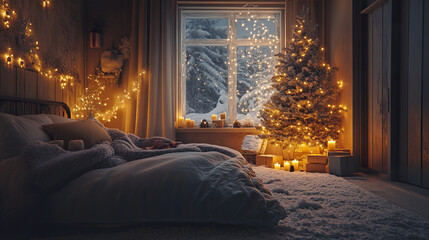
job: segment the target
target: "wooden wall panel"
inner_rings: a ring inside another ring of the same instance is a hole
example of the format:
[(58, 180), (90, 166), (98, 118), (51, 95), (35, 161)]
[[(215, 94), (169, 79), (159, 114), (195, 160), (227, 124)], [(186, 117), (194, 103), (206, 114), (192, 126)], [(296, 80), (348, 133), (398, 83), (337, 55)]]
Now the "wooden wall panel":
[(55, 101), (63, 102), (63, 91), (59, 82), (57, 81), (55, 81), (55, 87), (56, 91), (54, 92), (56, 92)]
[(5, 64), (0, 64), (0, 95), (3, 96), (16, 96), (17, 89), (16, 88), (16, 81), (8, 81), (8, 79), (15, 79), (16, 77), (16, 72), (14, 68)]
[(6, 81), (15, 81), (17, 86), (16, 97), (24, 98), (26, 97), (25, 94), (26, 85), (24, 71), (26, 70), (19, 69), (15, 67), (16, 75), (15, 77), (11, 79), (7, 79)]
[(28, 71), (23, 69), (19, 69), (17, 70), (21, 72), (21, 76), (25, 77), (24, 78), (25, 86), (24, 94), (25, 98), (36, 99), (38, 98), (38, 75), (36, 72)]
[(422, 99), (422, 185), (427, 188), (429, 188), (429, 48), (428, 44), (429, 40), (429, 4), (426, 0), (424, 3), (424, 22), (423, 41), (425, 45), (423, 48), (423, 83), (422, 90), (423, 94)]
[[(56, 96), (55, 81), (56, 80), (50, 79), (48, 81), (48, 99), (46, 100), (55, 101)], [(40, 78), (40, 75), (39, 76)]]
[(421, 110), (422, 96), (421, 92), (422, 82), (422, 51), (423, 47), (422, 43), (423, 13), (423, 0), (411, 0), (409, 8), (409, 50), (408, 93), (408, 182), (418, 185), (421, 185), (421, 132), (422, 130), (421, 125)]
[(403, 0), (401, 7), (401, 24), (400, 55), (401, 57), (395, 61), (400, 61), (400, 82), (399, 97), (400, 101), (399, 106), (399, 126), (400, 124), (399, 131), (399, 180), (404, 182), (408, 181), (408, 116), (408, 63), (408, 49), (409, 45), (408, 40), (409, 32), (408, 34), (408, 29), (409, 21), (408, 23), (409, 11), (409, 0)]
[(48, 100), (49, 98), (49, 78), (45, 77), (44, 77), (39, 74), (38, 77), (38, 98), (44, 100)]
[(61, 87), (57, 79), (50, 79), (34, 71), (19, 68), (14, 66), (9, 66), (0, 62), (0, 96), (5, 96), (25, 98), (45, 100), (66, 102), (71, 107), (75, 105), (77, 94), (76, 87), (80, 87), (80, 84), (76, 84), (64, 90)]
[(392, 4), (391, 0), (382, 5), (382, 13), (383, 17), (382, 26), (382, 52), (383, 50), (382, 57), (383, 61), (382, 66), (382, 103), (381, 101), (382, 112), (382, 168), (385, 173), (390, 172), (390, 165), (389, 160), (391, 159), (390, 154), (390, 112), (389, 108), (390, 102), (390, 94), (391, 64), (391, 8)]
[(373, 158), (373, 169), (381, 171), (383, 170), (382, 162), (383, 158), (382, 139), (383, 132), (382, 119), (382, 82), (383, 50), (383, 25), (382, 27), (383, 19), (383, 12), (381, 7), (373, 11), (373, 35), (372, 39), (373, 45), (373, 70), (372, 68), (373, 74), (372, 84), (373, 88), (372, 92), (373, 98), (372, 105), (372, 112), (373, 136), (372, 140), (373, 152), (372, 156)]
[(372, 85), (373, 73), (373, 64), (372, 60), (373, 56), (373, 40), (372, 42), (373, 34), (373, 19), (372, 15), (368, 15), (368, 158), (368, 168), (373, 168), (373, 161), (372, 163), (373, 155), (373, 141), (372, 143), (373, 135), (373, 122), (372, 124), (373, 116), (373, 104), (372, 106), (373, 98), (373, 89)]

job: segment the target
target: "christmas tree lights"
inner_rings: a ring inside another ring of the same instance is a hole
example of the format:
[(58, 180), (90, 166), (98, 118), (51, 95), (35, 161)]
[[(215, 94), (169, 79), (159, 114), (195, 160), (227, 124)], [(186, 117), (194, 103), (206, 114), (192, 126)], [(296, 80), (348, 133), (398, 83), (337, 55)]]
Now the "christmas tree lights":
[(308, 21), (308, 14), (305, 13), (297, 17), (297, 23), (293, 27), (293, 35), (289, 46), (278, 55), (278, 62), (275, 75), (271, 79), (272, 85), (275, 90), (270, 99), (264, 106), (260, 113), (262, 128), (268, 139), (277, 144), (281, 145), (285, 148), (291, 146), (297, 146), (302, 144), (315, 145), (326, 148), (328, 140), (337, 140), (342, 130), (342, 113), (347, 110), (346, 106), (335, 104), (343, 85), (343, 81), (335, 81), (335, 73), (337, 69), (324, 62), (323, 56), (324, 48), (319, 46), (315, 33), (317, 26)]

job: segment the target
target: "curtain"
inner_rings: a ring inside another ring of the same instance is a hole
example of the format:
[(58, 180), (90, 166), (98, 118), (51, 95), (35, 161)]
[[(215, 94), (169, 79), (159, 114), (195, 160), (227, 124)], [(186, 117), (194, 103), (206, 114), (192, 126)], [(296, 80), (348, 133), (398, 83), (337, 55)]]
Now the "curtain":
[[(129, 71), (129, 82), (138, 78), (141, 82), (141, 87), (137, 97), (129, 106), (127, 109), (125, 121), (125, 130), (141, 137), (161, 136), (173, 139), (175, 138), (174, 117), (174, 94), (173, 85), (175, 81), (176, 39), (176, 0), (133, 0), (132, 13), (131, 48)], [(129, 83), (129, 89), (132, 87)]]

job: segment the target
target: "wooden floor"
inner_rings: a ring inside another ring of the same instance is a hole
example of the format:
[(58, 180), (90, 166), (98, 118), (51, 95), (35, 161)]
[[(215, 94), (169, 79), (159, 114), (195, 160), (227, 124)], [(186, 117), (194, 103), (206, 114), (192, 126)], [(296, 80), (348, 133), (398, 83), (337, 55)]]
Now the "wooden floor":
[(415, 213), (423, 216), (429, 219), (429, 189), (426, 189), (408, 184), (397, 182), (393, 182), (388, 180), (386, 176), (381, 175), (372, 173), (359, 173), (352, 177), (345, 177), (345, 179), (387, 200), (400, 207), (411, 211)]

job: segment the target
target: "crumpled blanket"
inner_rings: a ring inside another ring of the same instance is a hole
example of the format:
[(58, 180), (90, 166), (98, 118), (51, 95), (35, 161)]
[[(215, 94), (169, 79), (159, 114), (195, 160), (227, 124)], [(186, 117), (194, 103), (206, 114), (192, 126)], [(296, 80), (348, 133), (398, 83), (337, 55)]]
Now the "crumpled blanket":
[(36, 203), (40, 203), (42, 198), (53, 194), (75, 179), (89, 171), (96, 169), (114, 167), (130, 161), (162, 155), (177, 152), (204, 152), (215, 151), (226, 155), (233, 158), (237, 158), (240, 164), (246, 164), (246, 161), (239, 152), (228, 148), (207, 144), (182, 144), (175, 148), (163, 149), (145, 149), (152, 146), (156, 140), (162, 140), (167, 143), (172, 140), (160, 137), (146, 138), (140, 138), (133, 134), (126, 134), (118, 130), (106, 128), (112, 139), (112, 143), (106, 142), (96, 145), (89, 149), (73, 152), (64, 150), (57, 145), (45, 143), (40, 141), (28, 145), (25, 149), (22, 154), (12, 159), (4, 161), (0, 163), (0, 204), (0, 225), (8, 226), (8, 224), (19, 223), (19, 219), (28, 218), (25, 215), (28, 209), (34, 209)]
[(99, 144), (89, 149), (74, 152), (65, 150), (54, 144), (49, 144), (42, 142), (36, 142), (33, 144), (29, 144), (21, 156), (27, 162), (29, 171), (35, 188), (48, 193), (59, 189), (70, 181), (88, 171), (101, 168), (113, 167), (126, 162), (125, 160), (115, 155), (114, 149), (108, 144)]
[(224, 154), (231, 157), (242, 156), (239, 152), (232, 149), (219, 146), (215, 145), (205, 144), (182, 144), (175, 148), (161, 149), (145, 149), (147, 147), (153, 146), (156, 140), (162, 140), (167, 143), (173, 142), (169, 139), (160, 137), (144, 138), (140, 138), (133, 134), (125, 134), (125, 133), (115, 129), (106, 129), (111, 137), (112, 138), (112, 142), (111, 146), (114, 148), (115, 154), (123, 158), (127, 161), (131, 161), (139, 159), (145, 158), (176, 152), (201, 152), (216, 151)]

